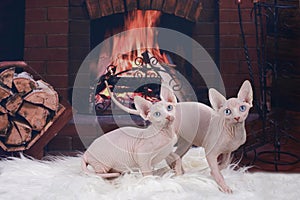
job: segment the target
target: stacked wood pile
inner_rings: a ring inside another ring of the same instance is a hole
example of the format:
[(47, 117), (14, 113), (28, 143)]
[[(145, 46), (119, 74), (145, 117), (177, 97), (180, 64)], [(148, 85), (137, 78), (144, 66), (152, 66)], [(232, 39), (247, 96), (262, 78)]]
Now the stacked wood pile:
[(4, 68), (0, 68), (0, 147), (6, 151), (18, 151), (30, 148), (47, 130), (51, 125), (63, 111), (64, 107), (60, 105), (58, 95), (51, 85), (42, 80), (34, 80), (33, 76), (19, 67), (6, 67)]

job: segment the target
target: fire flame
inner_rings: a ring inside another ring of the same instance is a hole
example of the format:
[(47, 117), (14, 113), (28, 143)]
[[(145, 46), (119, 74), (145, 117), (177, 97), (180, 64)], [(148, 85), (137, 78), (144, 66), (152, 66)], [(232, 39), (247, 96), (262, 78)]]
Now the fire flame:
[[(124, 32), (118, 35), (113, 37), (113, 45), (103, 49), (100, 53), (98, 64), (98, 73), (100, 73), (100, 76), (104, 74), (107, 66), (112, 64), (112, 65), (116, 66), (116, 71), (113, 73), (117, 73), (129, 70), (133, 70), (136, 65), (135, 60), (138, 57), (142, 57), (142, 53), (147, 51), (149, 55), (155, 57), (159, 63), (170, 63), (165, 53), (161, 53), (157, 40), (157, 32), (154, 31), (154, 29), (140, 29), (137, 35), (136, 32), (125, 32), (128, 30), (137, 28), (150, 27), (154, 27), (158, 25), (161, 14), (161, 12), (152, 10), (143, 11), (139, 10), (131, 11), (125, 18), (124, 25)], [(96, 104), (104, 101), (100, 95), (96, 94), (95, 99)], [(99, 93), (106, 95), (104, 96), (109, 96), (108, 91), (105, 89)], [(125, 72), (127, 73), (122, 73), (122, 76), (129, 76), (133, 75), (129, 72)], [(108, 61), (111, 63), (108, 63), (107, 57), (117, 58), (113, 61)], [(119, 94), (118, 97), (123, 96), (126, 100), (125, 94)], [(125, 54), (121, 54), (118, 52), (128, 52)], [(155, 47), (150, 49), (146, 47), (150, 46)], [(138, 94), (132, 94), (135, 95), (140, 95)]]
[[(134, 65), (134, 61), (136, 57), (140, 57), (143, 52), (148, 51), (150, 55), (154, 56), (160, 63), (169, 63), (167, 56), (165, 54), (160, 52), (159, 46), (156, 40), (157, 33), (152, 30), (154, 29), (144, 29), (137, 34), (132, 32), (125, 32), (118, 37), (114, 37), (111, 55), (117, 55), (117, 59), (110, 63), (118, 67), (116, 73), (127, 70), (131, 70)], [(161, 14), (161, 11), (148, 10), (146, 11), (136, 10), (129, 13), (126, 17), (124, 23), (124, 31), (137, 28), (148, 27), (154, 27), (158, 25)], [(126, 55), (118, 55), (118, 52), (128, 52)], [(152, 46), (155, 48), (147, 49), (143, 48), (148, 45), (148, 46)], [(133, 50), (129, 53), (128, 49)]]

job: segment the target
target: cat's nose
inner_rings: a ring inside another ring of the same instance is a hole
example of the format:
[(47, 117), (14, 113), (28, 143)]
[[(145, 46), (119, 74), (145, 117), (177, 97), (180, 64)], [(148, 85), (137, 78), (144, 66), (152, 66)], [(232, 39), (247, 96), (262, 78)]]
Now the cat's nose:
[(173, 121), (174, 119), (175, 118), (171, 116), (167, 116), (166, 119), (170, 121)]
[(240, 118), (241, 117), (234, 117), (234, 119), (238, 122)]

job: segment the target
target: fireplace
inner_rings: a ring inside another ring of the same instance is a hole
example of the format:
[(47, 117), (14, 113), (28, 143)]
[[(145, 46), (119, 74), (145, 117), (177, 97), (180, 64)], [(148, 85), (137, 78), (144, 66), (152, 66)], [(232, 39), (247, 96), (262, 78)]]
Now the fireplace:
[[(165, 82), (169, 82), (169, 86), (178, 91), (180, 101), (192, 100), (207, 103), (207, 86), (201, 75), (193, 66), (192, 64), (183, 57), (173, 52), (161, 49), (155, 42), (157, 33), (149, 29), (141, 39), (140, 33), (133, 35), (122, 36), (123, 38), (115, 38), (112, 45), (96, 53), (99, 58), (89, 62), (89, 72), (84, 75), (89, 81), (82, 90), (80, 96), (89, 97), (89, 103), (80, 103), (78, 111), (83, 113), (95, 111), (99, 115), (111, 114), (110, 107), (110, 98), (104, 86), (104, 80), (107, 80), (115, 89), (114, 93), (118, 95), (118, 99), (129, 106), (133, 106), (132, 101), (134, 95), (141, 95), (154, 101), (158, 99), (159, 90), (162, 80), (162, 76), (169, 76)], [(204, 48), (208, 52), (212, 62), (218, 63), (218, 47), (217, 43), (218, 37), (216, 26), (217, 21), (214, 17), (216, 4), (208, 1), (199, 1), (191, 0), (185, 3), (178, 1), (153, 1), (147, 6), (139, 1), (135, 4), (128, 1), (112, 1), (112, 4), (105, 5), (95, 1), (86, 1), (90, 17), (90, 30), (89, 35), (90, 47), (91, 51), (104, 41), (111, 37), (124, 31), (136, 28), (149, 27), (156, 27), (173, 30), (192, 38), (198, 42), (202, 39)], [(149, 84), (141, 85), (134, 91), (130, 91), (130, 86), (126, 85), (119, 86), (115, 88), (115, 85), (121, 77), (127, 84), (136, 85), (142, 77), (144, 82)], [(117, 56), (111, 61), (114, 48), (119, 49), (125, 46), (134, 46), (132, 51)], [(190, 55), (191, 59), (197, 60), (191, 49), (182, 49), (180, 42), (176, 47), (176, 37), (175, 39), (172, 48)], [(182, 92), (187, 88), (182, 88), (182, 84), (177, 81), (181, 78), (177, 77), (180, 76), (191, 85), (191, 90)], [(155, 48), (145, 49), (139, 49), (140, 43), (152, 43)], [(82, 98), (73, 98), (73, 101), (82, 101)], [(207, 9), (202, 12), (203, 3)], [(137, 45), (133, 40), (139, 40)], [(193, 48), (192, 41), (189, 45)], [(171, 6), (175, 2), (175, 7)], [(192, 90), (196, 94), (191, 94)], [(116, 7), (120, 8), (118, 12)]]
[[(124, 15), (133, 10), (155, 10), (161, 12), (159, 26), (175, 30), (189, 36), (202, 45), (216, 63), (224, 81), (227, 96), (234, 96), (242, 81), (248, 77), (247, 65), (244, 57), (239, 28), (237, 21), (236, 5), (234, 1), (186, 0), (154, 0), (150, 1), (128, 0), (73, 0), (47, 1), (25, 0), (25, 20), (24, 53), (23, 58), (33, 69), (47, 80), (58, 92), (63, 99), (72, 101), (72, 91), (75, 79), (82, 63), (95, 46), (112, 35), (123, 31)], [(61, 151), (82, 150), (82, 140), (78, 136), (72, 121), (47, 145), (47, 151)], [(188, 77), (197, 94), (197, 99), (201, 102), (207, 102), (207, 87), (195, 69), (181, 56), (173, 56), (171, 52), (167, 52), (180, 73)], [(81, 78), (86, 81), (81, 93), (88, 99), (82, 103), (82, 107), (76, 108), (78, 113), (84, 113), (89, 114), (88, 96), (94, 88), (89, 88), (99, 77), (90, 77), (91, 73), (83, 73)], [(253, 5), (251, 1), (245, 1), (242, 6), (247, 34), (247, 38), (252, 42), (255, 35), (252, 19), (248, 15)], [(116, 127), (114, 122), (107, 113), (101, 113), (100, 118), (104, 119), (103, 130), (108, 131)], [(94, 128), (87, 124), (91, 121), (88, 114), (82, 121), (83, 130), (88, 137), (95, 137), (90, 130)], [(253, 46), (249, 46), (250, 53), (257, 52)], [(201, 8), (201, 13), (194, 8)], [(84, 99), (75, 99), (80, 102)], [(195, 60), (201, 61), (195, 56)], [(94, 26), (97, 22), (99, 26)]]

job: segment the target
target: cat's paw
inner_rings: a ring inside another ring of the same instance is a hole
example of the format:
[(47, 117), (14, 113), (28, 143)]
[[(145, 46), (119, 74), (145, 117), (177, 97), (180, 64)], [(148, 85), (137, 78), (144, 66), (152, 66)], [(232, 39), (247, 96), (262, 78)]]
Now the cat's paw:
[(220, 188), (219, 188), (221, 191), (225, 193), (232, 194), (233, 192), (231, 188), (225, 184), (225, 185), (220, 186)]

